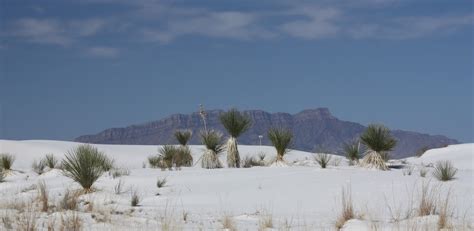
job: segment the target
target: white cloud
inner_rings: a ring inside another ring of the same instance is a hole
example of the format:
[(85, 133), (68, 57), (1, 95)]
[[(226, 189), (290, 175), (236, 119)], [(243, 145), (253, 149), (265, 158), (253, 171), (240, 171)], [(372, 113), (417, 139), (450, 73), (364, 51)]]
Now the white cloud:
[(101, 19), (87, 19), (67, 21), (62, 21), (55, 19), (22, 18), (13, 22), (7, 30), (2, 34), (7, 36), (20, 38), (33, 43), (67, 46), (75, 42), (80, 37), (93, 36), (103, 30), (107, 22)]
[(307, 7), (303, 7), (292, 10), (288, 13), (292, 15), (303, 16), (304, 19), (293, 20), (282, 24), (280, 27), (284, 33), (294, 37), (306, 39), (317, 39), (336, 35), (340, 30), (339, 26), (338, 26), (336, 21), (340, 18), (341, 14), (340, 10), (331, 8)]
[(347, 31), (352, 37), (361, 39), (362, 38), (394, 39), (413, 39), (428, 36), (435, 34), (444, 34), (452, 32), (464, 27), (473, 25), (474, 15), (470, 14), (468, 15), (445, 16), (431, 17), (426, 17), (420, 16), (396, 18), (385, 22), (381, 22), (377, 24), (365, 24), (354, 26)]
[(86, 50), (86, 54), (90, 55), (91, 56), (106, 58), (114, 58), (118, 57), (120, 53), (119, 49), (111, 47), (91, 47)]
[(226, 38), (244, 40), (248, 40), (258, 38), (268, 38), (273, 36), (273, 34), (257, 24), (257, 16), (253, 14), (240, 12), (228, 11), (224, 12), (207, 12), (178, 19), (174, 19), (168, 22), (164, 27), (164, 29), (144, 29), (142, 32), (146, 39), (158, 41), (164, 43), (169, 42), (178, 37), (188, 35), (198, 35), (219, 38)]

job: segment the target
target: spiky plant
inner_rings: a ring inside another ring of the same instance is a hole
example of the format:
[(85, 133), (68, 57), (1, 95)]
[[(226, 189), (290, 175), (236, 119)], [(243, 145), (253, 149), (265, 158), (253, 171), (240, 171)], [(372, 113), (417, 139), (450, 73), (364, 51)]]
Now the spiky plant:
[(454, 177), (458, 170), (454, 167), (450, 161), (447, 160), (443, 161), (437, 161), (433, 172), (433, 176), (436, 178), (441, 181), (449, 181), (454, 179)]
[(347, 158), (349, 159), (350, 163), (351, 164), (358, 163), (359, 161), (360, 155), (360, 151), (359, 147), (358, 142), (352, 142), (348, 143), (345, 143), (343, 147), (344, 152)]
[(389, 129), (382, 125), (369, 125), (365, 132), (361, 135), (360, 139), (363, 144), (368, 148), (364, 157), (361, 164), (366, 167), (371, 168), (376, 168), (382, 170), (388, 170), (383, 157), (390, 151), (394, 148), (397, 142), (391, 135)]
[(192, 131), (190, 130), (179, 130), (175, 131), (174, 135), (176, 139), (182, 146), (186, 146), (188, 142), (192, 136)]
[(207, 130), (209, 131), (202, 131), (200, 135), (201, 135), (202, 143), (206, 146), (206, 150), (203, 155), (201, 164), (203, 168), (210, 169), (218, 168), (222, 168), (222, 165), (219, 159), (218, 160), (218, 155), (226, 149), (222, 143), (222, 134), (216, 131), (212, 130)]
[(81, 185), (86, 193), (91, 192), (91, 188), (94, 183), (110, 166), (109, 166), (113, 161), (107, 157), (104, 153), (100, 152), (97, 148), (87, 144), (85, 144), (77, 147), (68, 152), (62, 162), (63, 170), (64, 175), (72, 179)]
[(53, 155), (55, 154), (46, 154), (44, 158), (42, 160), (46, 166), (50, 168), (51, 169), (53, 169), (57, 167), (58, 165), (59, 160)]
[(15, 157), (12, 155), (8, 153), (4, 153), (0, 154), (0, 168), (2, 168), (6, 171), (12, 170), (11, 169), (12, 165), (15, 160)]
[(247, 116), (240, 112), (236, 109), (230, 109), (230, 110), (221, 114), (219, 118), (222, 124), (229, 134), (230, 136), (227, 142), (227, 159), (228, 167), (235, 167), (240, 168), (240, 156), (238, 151), (237, 142), (237, 138), (251, 127), (251, 119)]
[(289, 129), (283, 128), (278, 128), (272, 127), (268, 132), (268, 136), (272, 144), (275, 148), (277, 153), (276, 163), (281, 162), (279, 163), (284, 163), (283, 156), (288, 152), (290, 147), (291, 147), (293, 137), (293, 133)]
[(178, 149), (176, 146), (172, 145), (164, 145), (159, 149), (159, 153), (161, 158), (165, 164), (166, 167), (171, 170), (173, 166), (173, 164), (175, 164), (177, 153), (178, 155)]
[(314, 160), (319, 164), (321, 168), (326, 168), (332, 158), (332, 156), (328, 154), (324, 153), (319, 153), (314, 156)]

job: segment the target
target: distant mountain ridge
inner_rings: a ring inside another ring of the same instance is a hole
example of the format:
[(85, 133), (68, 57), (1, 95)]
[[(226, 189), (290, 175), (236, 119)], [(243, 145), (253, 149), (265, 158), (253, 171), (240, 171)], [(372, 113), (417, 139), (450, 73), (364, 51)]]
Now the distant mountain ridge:
[[(294, 139), (293, 148), (305, 151), (313, 151), (321, 148), (334, 153), (341, 153), (343, 143), (359, 137), (366, 127), (357, 123), (340, 120), (332, 115), (327, 108), (304, 110), (296, 114), (282, 113), (270, 113), (260, 110), (248, 110), (243, 112), (251, 117), (253, 123), (251, 128), (239, 138), (239, 144), (259, 145), (259, 135), (263, 135), (262, 145), (271, 145), (265, 134), (271, 126), (279, 126), (291, 128), (294, 133)], [(193, 136), (189, 144), (200, 144), (199, 133), (205, 126), (198, 112), (189, 114), (174, 114), (163, 119), (142, 124), (119, 128), (107, 129), (97, 134), (80, 136), (74, 141), (87, 143), (110, 144), (145, 144), (149, 145), (170, 144), (176, 144), (173, 134), (176, 129), (189, 129), (193, 131)], [(441, 135), (431, 135), (393, 129), (392, 134), (399, 141), (396, 147), (391, 153), (392, 157), (397, 158), (412, 156), (422, 147), (440, 147), (450, 144), (455, 144), (459, 142)], [(226, 133), (219, 120), (219, 116), (224, 110), (207, 110), (207, 127)]]

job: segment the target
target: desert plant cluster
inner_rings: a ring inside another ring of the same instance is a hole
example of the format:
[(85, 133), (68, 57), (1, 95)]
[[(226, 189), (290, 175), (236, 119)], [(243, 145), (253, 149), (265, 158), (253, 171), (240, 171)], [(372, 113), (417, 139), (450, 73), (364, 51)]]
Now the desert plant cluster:
[[(163, 171), (170, 170), (181, 170), (187, 167), (192, 167), (199, 163), (203, 169), (236, 168), (247, 168), (269, 166), (292, 166), (284, 159), (290, 153), (294, 137), (290, 128), (273, 127), (268, 130), (267, 136), (275, 151), (275, 158), (271, 159), (263, 152), (256, 155), (241, 157), (238, 146), (238, 138), (249, 129), (252, 124), (251, 118), (235, 109), (231, 109), (220, 116), (220, 120), (228, 136), (224, 140), (224, 134), (216, 130), (206, 128), (198, 133), (204, 148), (203, 154), (198, 159), (194, 159), (190, 148), (188, 144), (193, 137), (193, 132), (189, 130), (176, 130), (173, 135), (178, 145), (162, 145), (156, 154), (148, 157), (147, 163), (150, 168), (157, 168)], [(64, 230), (80, 230), (82, 220), (73, 212), (83, 208), (92, 211), (97, 205), (90, 201), (81, 201), (81, 196), (90, 194), (98, 191), (93, 185), (106, 174), (116, 182), (113, 191), (115, 195), (130, 195), (128, 205), (133, 208), (139, 208), (145, 201), (140, 190), (132, 185), (127, 185), (122, 177), (132, 175), (128, 168), (116, 166), (115, 160), (91, 144), (82, 144), (65, 153), (63, 160), (52, 154), (47, 154), (32, 162), (31, 169), (39, 176), (53, 170), (58, 171), (80, 186), (81, 190), (65, 190), (58, 202), (53, 202), (49, 195), (47, 179), (41, 180), (30, 188), (24, 190), (37, 190), (36, 203), (28, 208), (21, 208), (25, 211), (36, 209), (43, 213), (50, 213), (54, 211), (73, 211), (61, 217), (60, 223)], [(391, 169), (388, 162), (389, 152), (396, 146), (397, 142), (392, 136), (389, 129), (382, 125), (369, 125), (366, 131), (357, 139), (342, 145), (345, 156), (346, 163), (353, 168), (357, 166), (385, 171)], [(416, 212), (410, 212), (419, 216), (439, 215), (439, 227), (448, 227), (450, 214), (449, 198), (445, 198), (444, 205), (438, 197), (429, 186), (423, 186), (421, 192)], [(433, 166), (424, 166), (416, 169), (412, 166), (406, 165), (401, 172), (406, 176), (419, 175), (420, 179), (428, 177), (428, 173), (440, 182), (455, 180), (457, 170), (450, 161), (439, 161)], [(352, 201), (351, 188), (343, 188), (341, 196), (341, 210), (336, 220), (336, 229), (342, 229), (348, 220), (359, 218)], [(322, 169), (332, 168), (339, 165), (342, 159), (330, 154), (326, 151), (320, 151), (313, 154), (313, 161)], [(14, 167), (15, 156), (4, 152), (0, 157), (0, 183), (5, 181), (7, 177), (16, 171)], [(154, 194), (160, 196), (167, 191), (170, 186), (167, 177), (158, 177)], [(273, 229), (274, 225), (271, 215), (264, 215), (259, 221), (259, 230)], [(226, 215), (221, 219), (223, 228), (229, 230), (236, 230), (236, 224), (231, 216)], [(35, 230), (34, 218), (23, 217), (17, 219), (22, 221), (23, 230)], [(221, 161), (220, 156), (227, 152), (225, 165)], [(188, 214), (183, 211), (183, 220), (188, 220)], [(167, 221), (163, 220), (162, 226), (166, 227)], [(108, 219), (105, 217), (99, 218), (95, 219)], [(8, 225), (8, 221), (3, 222)]]

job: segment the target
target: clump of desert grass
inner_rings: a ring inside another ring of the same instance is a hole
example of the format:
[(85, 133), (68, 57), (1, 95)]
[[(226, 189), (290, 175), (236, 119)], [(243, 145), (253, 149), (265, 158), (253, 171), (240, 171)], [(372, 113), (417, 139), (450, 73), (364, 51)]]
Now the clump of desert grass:
[(123, 176), (127, 176), (130, 175), (130, 170), (127, 168), (114, 168), (109, 171), (109, 172), (113, 179), (118, 178)]
[(44, 158), (41, 160), (47, 167), (51, 169), (58, 168), (59, 166), (59, 159), (58, 159), (53, 155), (55, 154), (46, 154)]
[(314, 160), (319, 164), (322, 169), (323, 167), (323, 169), (327, 167), (332, 158), (332, 155), (324, 153), (318, 153), (314, 155)]
[(42, 161), (33, 160), (32, 164), (32, 168), (34, 172), (35, 172), (39, 175), (43, 174), (45, 172), (46, 164)]
[(391, 135), (389, 129), (382, 125), (369, 125), (365, 132), (361, 135), (360, 139), (363, 144), (368, 148), (363, 159), (362, 160), (361, 165), (368, 168), (374, 168), (382, 170), (389, 170), (385, 162), (388, 157), (388, 152), (392, 150), (395, 146), (397, 142)]
[(48, 203), (49, 199), (48, 192), (46, 185), (44, 181), (40, 181), (39, 183), (38, 181), (38, 199), (40, 203), (41, 207), (41, 212), (47, 212), (49, 207)]
[(451, 162), (447, 160), (443, 161), (438, 161), (435, 166), (433, 172), (433, 176), (440, 181), (448, 181), (453, 180), (457, 172), (457, 169), (453, 166)]
[(165, 176), (164, 178), (159, 178), (158, 177), (157, 182), (156, 184), (158, 188), (162, 188), (163, 187), (167, 184), (167, 180)]
[(85, 192), (92, 192), (92, 186), (97, 179), (105, 172), (113, 168), (113, 160), (109, 159), (105, 154), (101, 152), (96, 148), (88, 144), (84, 144), (77, 147), (73, 149), (66, 154), (64, 159), (62, 163), (63, 171), (64, 175), (72, 179), (76, 182), (80, 184)]
[(348, 187), (346, 188), (342, 188), (341, 199), (341, 208), (340, 213), (336, 221), (335, 225), (338, 230), (342, 228), (347, 221), (352, 219), (355, 218), (354, 206), (353, 205), (351, 189), (352, 188)]
[(226, 214), (225, 213), (221, 221), (222, 222), (222, 226), (223, 230), (232, 231), (237, 231), (236, 225), (234, 220), (230, 215)]
[(219, 118), (222, 124), (230, 136), (227, 142), (227, 161), (228, 167), (235, 168), (233, 167), (240, 168), (240, 157), (237, 145), (237, 138), (249, 129), (251, 125), (251, 119), (247, 116), (240, 112), (236, 109), (230, 109), (230, 110), (221, 114)]
[(261, 159), (258, 159), (254, 157), (250, 156), (247, 156), (241, 160), (242, 166), (244, 168), (250, 168), (256, 166), (265, 166), (265, 162)]
[(203, 169), (204, 168), (209, 169), (222, 168), (222, 165), (219, 159), (218, 160), (218, 155), (224, 151), (225, 147), (222, 143), (222, 134), (214, 130), (210, 130), (206, 131), (202, 131), (200, 135), (201, 135), (202, 143), (205, 145), (206, 149), (202, 157), (201, 165)]
[(182, 166), (189, 167), (193, 166), (193, 159), (191, 153), (191, 151), (187, 144), (191, 138), (193, 133), (189, 130), (177, 130), (174, 134), (174, 135), (176, 139), (180, 144), (180, 149), (178, 154)]
[(138, 206), (141, 200), (141, 198), (136, 189), (135, 189), (131, 191), (131, 198), (130, 203), (132, 207), (134, 207)]
[(277, 153), (277, 156), (274, 164), (277, 165), (287, 165), (283, 159), (284, 155), (290, 151), (289, 147), (290, 148), (292, 144), (293, 134), (290, 129), (284, 128), (280, 128), (272, 127), (268, 132), (268, 136)]
[(3, 153), (1, 154), (0, 155), (0, 168), (6, 171), (10, 171), (15, 160), (15, 157), (11, 154), (7, 153)]
[(351, 141), (353, 142), (346, 143), (343, 145), (343, 149), (346, 156), (349, 160), (350, 165), (355, 165), (353, 164), (359, 163), (360, 155), (361, 154), (360, 152), (359, 143), (355, 141)]

